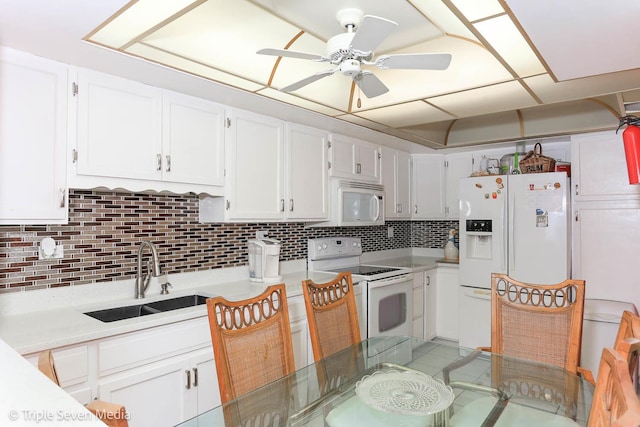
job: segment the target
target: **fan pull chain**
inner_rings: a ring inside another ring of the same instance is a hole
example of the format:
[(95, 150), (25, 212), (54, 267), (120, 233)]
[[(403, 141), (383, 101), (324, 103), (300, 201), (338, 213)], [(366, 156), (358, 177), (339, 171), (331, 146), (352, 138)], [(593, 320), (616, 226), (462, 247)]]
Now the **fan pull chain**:
[(357, 108), (361, 108), (362, 105), (361, 100), (361, 91), (359, 85), (358, 88), (358, 95), (357, 104)]

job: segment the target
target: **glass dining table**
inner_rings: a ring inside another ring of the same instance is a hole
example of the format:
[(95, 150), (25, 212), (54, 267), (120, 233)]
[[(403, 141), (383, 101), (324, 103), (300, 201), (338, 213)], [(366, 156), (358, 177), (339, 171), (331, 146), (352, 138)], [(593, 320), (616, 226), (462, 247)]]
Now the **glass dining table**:
[(366, 340), (296, 372), (182, 423), (180, 427), (213, 426), (320, 426), (338, 427), (415, 426), (586, 426), (594, 389), (589, 382), (558, 367), (460, 347), (452, 343), (405, 337), (375, 337)]

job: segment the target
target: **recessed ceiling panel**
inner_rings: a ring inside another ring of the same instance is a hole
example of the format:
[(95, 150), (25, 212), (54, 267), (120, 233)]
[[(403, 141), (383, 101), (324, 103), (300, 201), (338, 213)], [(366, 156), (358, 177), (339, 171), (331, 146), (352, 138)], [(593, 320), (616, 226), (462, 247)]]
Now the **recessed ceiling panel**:
[(356, 116), (352, 115), (343, 115), (335, 117), (337, 118), (354, 124), (360, 125), (367, 128), (377, 130), (382, 130), (387, 127), (382, 124), (378, 123), (367, 120), (361, 117)]
[(402, 104), (366, 111), (353, 113), (376, 122), (382, 123), (389, 127), (405, 127), (427, 122), (448, 120), (454, 117), (422, 101), (416, 101), (410, 103)]
[(545, 106), (545, 108), (536, 108), (526, 109), (522, 111), (522, 117), (524, 125), (525, 136), (535, 136), (576, 132), (583, 132), (590, 129), (608, 129), (618, 125), (618, 119), (610, 110), (600, 103), (584, 100), (577, 101), (567, 102)]
[(546, 70), (522, 35), (508, 16), (505, 15), (479, 22), (474, 25), (482, 35), (517, 74), (520, 78), (538, 74), (545, 73)]
[(447, 146), (465, 145), (485, 142), (490, 140), (497, 141), (502, 141), (521, 138), (520, 125), (517, 113), (513, 111), (496, 114), (472, 117), (467, 118), (456, 121), (451, 128), (448, 137)]
[(202, 2), (202, 0), (143, 0), (137, 2), (125, 10), (107, 25), (109, 26), (99, 30), (90, 36), (90, 40), (97, 43), (116, 48), (120, 48), (133, 40), (151, 28), (181, 11), (189, 6)]
[(514, 81), (471, 90), (459, 93), (447, 95), (430, 99), (429, 102), (459, 117), (467, 117), (481, 114), (512, 110), (536, 105), (536, 103), (528, 92), (524, 89), (520, 83)]
[(452, 2), (464, 15), (469, 21), (473, 21), (502, 13), (504, 13), (504, 10), (497, 0), (452, 0)]
[(471, 40), (478, 41), (475, 36), (455, 15), (441, 0), (412, 0), (412, 2), (419, 11), (426, 16), (447, 35), (466, 38)]
[(171, 64), (171, 67), (188, 73), (249, 91), (254, 91), (263, 87), (262, 85), (240, 77), (214, 69), (206, 65), (202, 64), (183, 58), (174, 55), (143, 44), (135, 44), (127, 49), (126, 52), (162, 64)]
[(293, 95), (289, 94), (289, 93), (269, 88), (258, 91), (257, 93), (286, 103), (294, 105), (323, 114), (330, 116), (334, 116), (344, 114), (344, 111), (337, 110)]
[(523, 80), (536, 94), (544, 103), (554, 103), (569, 100), (573, 100), (581, 98), (597, 96), (623, 91), (632, 88), (640, 88), (640, 69), (634, 70), (624, 71), (607, 75), (596, 76), (588, 79), (581, 79), (559, 82), (554, 82), (549, 75), (536, 76)]
[(640, 68), (640, 39), (634, 34), (640, 15), (640, 0), (618, 0), (614, 2), (599, 0), (505, 0), (511, 10), (558, 80), (566, 80), (632, 69)]

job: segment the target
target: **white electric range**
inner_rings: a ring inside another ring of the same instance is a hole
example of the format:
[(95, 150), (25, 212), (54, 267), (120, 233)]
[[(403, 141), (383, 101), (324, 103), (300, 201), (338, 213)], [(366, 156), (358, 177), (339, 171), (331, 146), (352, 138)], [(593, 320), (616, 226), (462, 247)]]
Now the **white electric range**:
[(371, 337), (385, 335), (412, 336), (412, 308), (413, 273), (411, 269), (400, 267), (366, 264), (361, 264), (362, 246), (361, 239), (356, 237), (330, 237), (313, 239), (308, 240), (308, 271), (314, 271), (336, 273), (351, 271), (359, 313), (361, 337)]

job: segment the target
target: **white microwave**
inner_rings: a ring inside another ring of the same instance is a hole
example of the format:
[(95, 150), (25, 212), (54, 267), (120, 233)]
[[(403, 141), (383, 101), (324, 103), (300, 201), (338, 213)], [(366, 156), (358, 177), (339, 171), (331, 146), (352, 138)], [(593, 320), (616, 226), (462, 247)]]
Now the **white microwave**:
[(332, 210), (338, 226), (353, 226), (376, 225), (384, 224), (384, 189), (382, 185), (340, 180), (336, 180), (332, 189)]
[(384, 224), (385, 219), (384, 210), (384, 188), (382, 185), (352, 181), (332, 179), (330, 187), (330, 217), (329, 221), (307, 224), (307, 227), (348, 226), (357, 226), (380, 225)]

